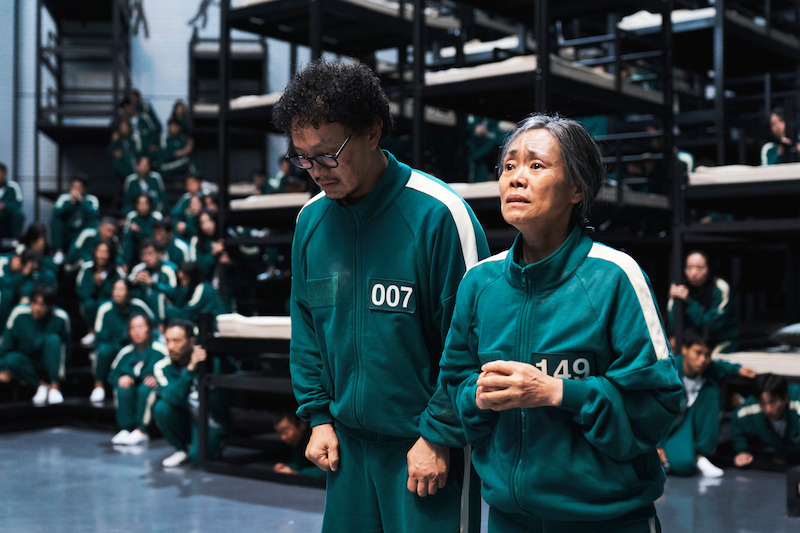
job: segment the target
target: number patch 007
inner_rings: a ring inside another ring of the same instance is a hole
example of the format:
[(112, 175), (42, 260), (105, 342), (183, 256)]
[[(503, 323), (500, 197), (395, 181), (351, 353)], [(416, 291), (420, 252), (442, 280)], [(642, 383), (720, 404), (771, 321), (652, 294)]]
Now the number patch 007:
[(556, 378), (583, 380), (595, 374), (596, 370), (595, 360), (594, 354), (588, 353), (568, 353), (546, 354), (537, 354), (535, 353), (531, 355), (531, 363), (545, 373)]
[(370, 280), (369, 295), (369, 308), (377, 310), (395, 312), (414, 313), (416, 309), (416, 292), (413, 283), (394, 280), (384, 280), (374, 279)]

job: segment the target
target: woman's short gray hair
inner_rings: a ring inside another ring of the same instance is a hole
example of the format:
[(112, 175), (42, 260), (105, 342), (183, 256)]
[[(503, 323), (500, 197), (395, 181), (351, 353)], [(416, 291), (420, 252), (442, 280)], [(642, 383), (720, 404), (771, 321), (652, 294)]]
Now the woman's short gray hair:
[(579, 223), (586, 221), (594, 206), (600, 188), (606, 177), (606, 173), (602, 158), (600, 147), (592, 135), (580, 122), (557, 115), (543, 114), (533, 114), (518, 123), (506, 138), (500, 150), (497, 169), (498, 177), (502, 174), (503, 162), (512, 143), (522, 134), (530, 130), (542, 129), (551, 133), (559, 143), (563, 156), (568, 180), (582, 191), (582, 200), (574, 207), (573, 214)]

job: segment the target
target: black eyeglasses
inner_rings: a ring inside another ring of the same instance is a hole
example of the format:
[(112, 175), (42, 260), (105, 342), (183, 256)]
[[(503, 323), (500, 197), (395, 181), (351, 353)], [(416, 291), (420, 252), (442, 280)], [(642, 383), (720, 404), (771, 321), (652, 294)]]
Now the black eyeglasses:
[(338, 159), (342, 151), (352, 136), (352, 132), (345, 140), (341, 146), (335, 154), (323, 154), (310, 157), (298, 155), (291, 156), (287, 153), (285, 157), (287, 159), (297, 168), (305, 170), (311, 169), (314, 161), (327, 168), (336, 168), (338, 165)]

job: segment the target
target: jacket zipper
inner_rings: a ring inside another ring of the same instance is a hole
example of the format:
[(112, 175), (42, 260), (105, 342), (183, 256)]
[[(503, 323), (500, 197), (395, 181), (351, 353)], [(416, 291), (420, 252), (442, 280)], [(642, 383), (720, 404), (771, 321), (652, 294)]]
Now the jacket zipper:
[[(520, 438), (517, 442), (517, 457), (515, 470), (512, 473), (511, 495), (514, 502), (520, 509), (524, 509), (521, 500), (521, 496), (523, 493), (523, 480), (525, 457), (525, 448), (524, 444), (527, 440), (528, 436), (527, 431), (526, 408), (518, 408), (519, 416), (519, 432)], [(525, 294), (524, 311), (520, 318), (521, 323), (518, 331), (525, 332), (530, 330), (525, 326), (529, 321), (528, 317), (530, 307), (529, 303), (532, 286), (523, 271), (521, 277), (522, 284)], [(527, 333), (522, 333), (518, 347), (518, 358), (522, 360), (522, 350), (528, 346), (527, 337)]]
[(353, 223), (354, 231), (353, 250), (352, 248), (354, 269), (353, 276), (353, 280), (355, 296), (354, 305), (355, 309), (354, 314), (354, 323), (352, 328), (353, 336), (354, 365), (355, 369), (355, 383), (353, 399), (353, 408), (356, 421), (363, 427), (364, 423), (362, 413), (361, 405), (359, 401), (361, 385), (361, 366), (359, 346), (359, 338), (362, 313), (362, 296), (361, 263), (359, 260), (360, 240), (360, 235), (358, 219), (355, 213), (349, 212)]

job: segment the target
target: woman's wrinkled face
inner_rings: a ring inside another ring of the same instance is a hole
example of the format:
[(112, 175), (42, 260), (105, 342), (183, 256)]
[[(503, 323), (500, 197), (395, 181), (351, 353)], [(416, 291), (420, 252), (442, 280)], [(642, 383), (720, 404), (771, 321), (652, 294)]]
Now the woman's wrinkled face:
[(580, 201), (582, 196), (578, 187), (572, 184), (568, 178), (562, 150), (556, 138), (549, 132), (543, 129), (534, 129), (520, 134), (509, 146), (503, 159), (499, 182), (502, 215), (507, 222), (524, 233), (523, 228), (540, 228), (560, 226), (567, 227), (574, 206)]

